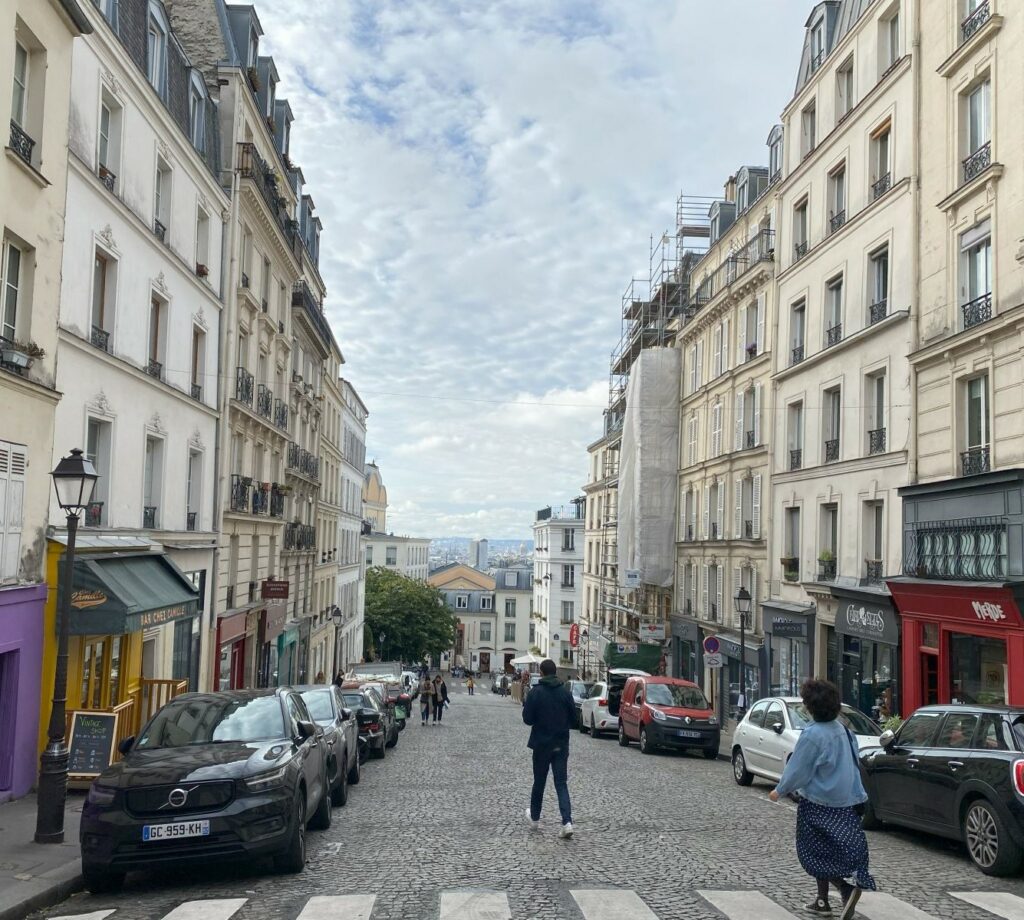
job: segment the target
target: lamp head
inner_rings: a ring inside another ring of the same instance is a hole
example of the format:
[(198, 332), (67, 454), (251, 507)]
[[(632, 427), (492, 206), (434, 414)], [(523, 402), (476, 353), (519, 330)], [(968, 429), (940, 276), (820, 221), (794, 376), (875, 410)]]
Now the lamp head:
[(99, 477), (91, 461), (83, 455), (82, 449), (72, 449), (69, 456), (63, 458), (51, 473), (59, 505), (68, 514), (78, 515), (91, 501), (95, 485)]

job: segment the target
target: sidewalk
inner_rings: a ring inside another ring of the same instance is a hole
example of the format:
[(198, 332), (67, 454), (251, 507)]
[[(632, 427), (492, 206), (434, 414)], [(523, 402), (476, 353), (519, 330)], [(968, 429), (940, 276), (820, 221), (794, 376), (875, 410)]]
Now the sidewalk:
[(0, 804), (0, 920), (20, 920), (34, 911), (57, 903), (82, 887), (81, 868), (79, 853), (78, 831), (84, 796), (69, 794), (65, 814), (65, 842), (61, 844), (35, 844), (34, 839), (37, 804), (36, 796), (32, 794), (11, 802)]

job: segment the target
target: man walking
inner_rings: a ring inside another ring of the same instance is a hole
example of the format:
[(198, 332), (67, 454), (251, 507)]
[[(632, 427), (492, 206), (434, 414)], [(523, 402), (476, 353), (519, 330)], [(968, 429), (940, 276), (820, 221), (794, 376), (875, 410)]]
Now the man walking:
[(548, 772), (552, 772), (562, 822), (559, 837), (570, 838), (574, 831), (571, 819), (571, 805), (567, 782), (567, 766), (570, 730), (576, 723), (575, 705), (569, 689), (556, 677), (556, 664), (550, 659), (545, 659), (540, 666), (541, 680), (529, 693), (523, 705), (523, 722), (532, 727), (528, 747), (532, 749), (534, 778), (530, 806), (527, 815), (533, 829), (538, 829)]

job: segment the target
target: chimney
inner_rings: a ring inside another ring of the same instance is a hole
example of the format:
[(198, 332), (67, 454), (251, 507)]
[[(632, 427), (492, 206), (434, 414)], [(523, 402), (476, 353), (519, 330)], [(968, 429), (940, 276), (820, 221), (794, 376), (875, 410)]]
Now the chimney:
[(736, 179), (735, 174), (728, 178), (724, 186), (724, 199), (728, 202), (736, 202)]

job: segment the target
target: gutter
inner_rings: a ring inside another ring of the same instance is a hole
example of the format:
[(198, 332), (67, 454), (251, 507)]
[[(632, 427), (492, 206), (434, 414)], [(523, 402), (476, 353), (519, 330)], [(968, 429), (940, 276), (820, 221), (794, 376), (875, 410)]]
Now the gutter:
[[(920, 4), (915, 2), (912, 64), (913, 70), (913, 102), (916, 122), (912, 134), (912, 167), (914, 175), (910, 186), (914, 204), (912, 240), (913, 294), (912, 308), (917, 313), (911, 324), (909, 355), (914, 355), (920, 347), (921, 299), (920, 240), (922, 225), (921, 182), (921, 151), (920, 134), (922, 127), (921, 101), (922, 87)], [(909, 376), (911, 403), (908, 431), (908, 483), (918, 483), (918, 418), (917, 411), (918, 373), (916, 363), (912, 359), (909, 363)]]
[(77, 30), (80, 35), (92, 34), (94, 30), (88, 19), (78, 4), (77, 0), (56, 0), (56, 2)]

